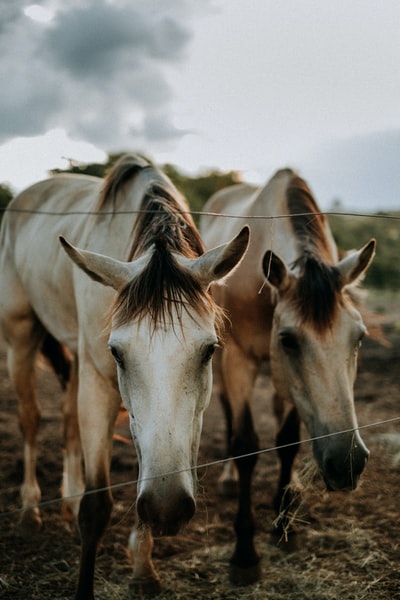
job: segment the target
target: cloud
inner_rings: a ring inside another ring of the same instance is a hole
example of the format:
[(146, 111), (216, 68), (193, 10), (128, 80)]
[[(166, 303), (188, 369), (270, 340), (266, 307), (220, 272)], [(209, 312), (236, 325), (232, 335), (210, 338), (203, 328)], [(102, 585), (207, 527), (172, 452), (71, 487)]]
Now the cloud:
[(11, 2), (0, 2), (0, 34), (8, 29), (10, 25), (11, 25), (20, 18), (21, 13), (26, 6), (30, 4), (29, 0), (14, 0)]
[(165, 3), (154, 1), (151, 11), (147, 3), (111, 2), (104, 0), (90, 0), (77, 6), (74, 2), (60, 4), (50, 22), (39, 22), (30, 18), (22, 11), (30, 2), (11, 3), (12, 9), (0, 12), (0, 78), (2, 90), (0, 97), (0, 143), (21, 135), (39, 135), (51, 128), (62, 127), (71, 135), (101, 145), (107, 149), (116, 149), (144, 143), (147, 135), (157, 140), (157, 131), (151, 124), (161, 123), (159, 141), (172, 140), (182, 134), (173, 124), (171, 113), (172, 90), (168, 80), (168, 69), (182, 61), (191, 38), (189, 23), (189, 11), (178, 12), (179, 2)]
[(182, 137), (183, 134), (190, 133), (186, 130), (180, 129), (169, 123), (167, 117), (160, 114), (161, 115), (149, 115), (145, 117), (142, 130), (141, 131), (141, 135), (150, 141), (163, 140), (168, 140)]
[(170, 16), (145, 9), (143, 4), (120, 6), (96, 2), (73, 11), (59, 13), (52, 27), (47, 29), (43, 39), (42, 52), (54, 61), (56, 67), (67, 69), (73, 76), (86, 81), (106, 77), (115, 80), (121, 68), (130, 68), (133, 73), (146, 67), (147, 63), (154, 61), (168, 62), (180, 59), (189, 38), (188, 32)]

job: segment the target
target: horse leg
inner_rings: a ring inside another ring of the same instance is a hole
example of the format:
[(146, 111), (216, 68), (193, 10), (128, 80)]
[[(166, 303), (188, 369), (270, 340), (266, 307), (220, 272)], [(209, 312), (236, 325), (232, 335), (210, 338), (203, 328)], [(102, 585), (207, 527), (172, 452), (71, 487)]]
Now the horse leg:
[(93, 585), (96, 554), (99, 543), (108, 523), (112, 508), (112, 495), (110, 489), (110, 466), (114, 425), (119, 408), (120, 400), (108, 380), (102, 378), (92, 365), (86, 363), (79, 368), (78, 416), (85, 467), (85, 493), (80, 503), (78, 520), (81, 539), (81, 552), (79, 577), (76, 595), (76, 600), (92, 600), (94, 596)]
[[(213, 393), (218, 396), (224, 413), (226, 429), (225, 431), (226, 439), (226, 455), (230, 456), (231, 451), (232, 429), (232, 411), (230, 402), (225, 389), (224, 380), (222, 370), (222, 349), (217, 349), (213, 358)], [(218, 479), (218, 493), (228, 498), (236, 498), (239, 488), (239, 475), (235, 464), (233, 460), (229, 460), (224, 462), (221, 474)]]
[[(222, 472), (218, 480), (218, 490), (221, 495), (228, 497), (236, 497), (238, 493), (238, 485), (239, 477), (237, 468), (233, 460), (229, 460), (224, 463)], [(220, 400), (224, 411), (226, 427), (226, 441), (227, 455), (231, 455), (231, 445), (233, 432), (232, 419), (232, 412), (229, 400), (226, 394), (222, 393), (220, 395)]]
[(253, 515), (251, 491), (253, 470), (257, 461), (258, 438), (254, 428), (250, 404), (255, 379), (259, 369), (259, 365), (247, 357), (232, 340), (226, 347), (223, 357), (222, 369), (227, 398), (229, 398), (232, 417), (232, 435), (230, 447), (232, 456), (243, 457), (234, 459), (239, 475), (239, 486), (238, 509), (234, 525), (236, 534), (236, 546), (232, 557), (230, 574), (233, 582), (239, 584), (247, 584), (259, 579), (259, 563), (260, 557), (255, 548), (254, 543), (255, 524)]
[(24, 511), (19, 524), (19, 533), (24, 536), (29, 536), (40, 527), (42, 523), (38, 506), (41, 498), (41, 494), (36, 475), (37, 451), (37, 436), (40, 418), (40, 407), (36, 392), (35, 357), (44, 331), (33, 316), (18, 319), (7, 329), (6, 338), (9, 345), (7, 351), (7, 364), (10, 377), (19, 401), (19, 422), (24, 442), (24, 468), (23, 483), (21, 487), (21, 498)]
[[(226, 428), (226, 455), (229, 456), (231, 452), (232, 428), (232, 411), (229, 399), (226, 394), (222, 371), (222, 349), (218, 349), (213, 358), (213, 393), (218, 396), (224, 413)], [(236, 497), (238, 493), (238, 472), (235, 464), (233, 460), (224, 461), (222, 472), (218, 480), (218, 491), (222, 496), (229, 497)]]
[[(285, 535), (290, 531), (290, 511), (292, 507), (293, 496), (290, 490), (287, 486), (290, 484), (293, 464), (296, 456), (299, 450), (300, 430), (300, 422), (298, 413), (296, 408), (292, 407), (290, 411), (282, 421), (280, 429), (277, 435), (276, 442), (278, 455), (280, 462), (280, 475), (277, 493), (274, 501), (274, 505), (278, 515), (276, 534), (280, 536)], [(279, 397), (275, 397), (274, 402), (276, 406), (280, 405)]]
[(78, 373), (77, 369), (78, 365), (76, 356), (71, 364), (65, 395), (63, 408), (64, 430), (64, 441), (65, 445), (64, 458), (64, 464), (62, 484), (62, 496), (64, 500), (63, 509), (63, 516), (68, 520), (77, 519), (78, 515), (81, 498), (84, 490), (84, 486), (82, 470), (82, 456), (77, 409)]
[(146, 526), (138, 519), (138, 523), (135, 529), (133, 529), (129, 539), (129, 546), (128, 550), (133, 566), (133, 578), (130, 584), (130, 589), (134, 594), (139, 596), (146, 595), (153, 595), (158, 594), (161, 590), (161, 586), (159, 577), (154, 567), (152, 559), (152, 552), (154, 543), (150, 528)]

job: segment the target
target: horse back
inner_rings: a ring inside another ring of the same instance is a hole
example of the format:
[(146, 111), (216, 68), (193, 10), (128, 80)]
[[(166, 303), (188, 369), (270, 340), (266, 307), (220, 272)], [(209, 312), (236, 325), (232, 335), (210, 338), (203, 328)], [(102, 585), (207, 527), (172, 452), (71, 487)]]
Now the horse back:
[(237, 215), (242, 216), (246, 216), (250, 205), (257, 190), (257, 187), (246, 184), (237, 184), (218, 191), (212, 195), (204, 206), (200, 220), (200, 228), (204, 242), (208, 248), (216, 246), (230, 239), (239, 232), (241, 227), (245, 223), (240, 219), (235, 218)]
[(73, 351), (76, 344), (78, 323), (76, 299), (72, 264), (65, 255), (59, 242), (59, 235), (63, 234), (75, 242), (83, 237), (88, 218), (87, 213), (95, 204), (101, 180), (96, 178), (80, 176), (57, 176), (38, 183), (26, 189), (13, 199), (5, 212), (2, 223), (0, 237), (0, 317), (4, 331), (13, 326), (13, 322), (29, 314), (36, 317), (46, 330), (59, 341), (66, 344)]

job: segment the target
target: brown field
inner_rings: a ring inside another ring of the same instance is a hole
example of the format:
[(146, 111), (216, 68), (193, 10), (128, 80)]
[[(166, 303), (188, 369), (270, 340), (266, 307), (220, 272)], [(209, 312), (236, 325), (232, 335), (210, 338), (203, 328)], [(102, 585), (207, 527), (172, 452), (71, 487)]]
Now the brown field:
[[(228, 563), (234, 540), (232, 524), (237, 502), (218, 497), (216, 483), (222, 466), (211, 466), (199, 470), (200, 485), (197, 515), (179, 536), (156, 540), (154, 557), (164, 587), (159, 599), (226, 599), (249, 598), (263, 600), (392, 600), (400, 597), (400, 426), (398, 421), (364, 428), (362, 435), (371, 452), (370, 459), (359, 488), (351, 494), (327, 494), (319, 477), (303, 482), (304, 489), (301, 507), (296, 516), (298, 531), (295, 548), (278, 547), (271, 533), (275, 516), (271, 503), (277, 479), (277, 459), (274, 451), (260, 455), (254, 481), (254, 501), (257, 523), (257, 545), (262, 557), (262, 579), (249, 587), (236, 587), (228, 581)], [(73, 598), (79, 560), (79, 541), (61, 517), (59, 498), (62, 454), (60, 408), (61, 398), (56, 381), (50, 373), (42, 372), (40, 379), (43, 412), (40, 437), (38, 474), (44, 500), (56, 500), (42, 509), (43, 527), (37, 538), (25, 542), (14, 536), (19, 514), (0, 515), (0, 598), (19, 600), (51, 600)], [(373, 339), (367, 339), (363, 346), (355, 395), (360, 427), (400, 416), (400, 327), (390, 307), (382, 326), (388, 345), (382, 345)], [(127, 539), (134, 517), (135, 485), (129, 484), (115, 490), (113, 515), (98, 556), (95, 582), (96, 596), (99, 600), (124, 600), (129, 598), (130, 568), (126, 553)], [(22, 445), (17, 420), (17, 406), (6, 375), (4, 349), (0, 343), (0, 512), (11, 511), (19, 506), (19, 486), (22, 474)], [(224, 458), (224, 429), (221, 409), (217, 401), (213, 401), (206, 414), (199, 460), (200, 464)], [(261, 443), (264, 448), (274, 447), (274, 423), (270, 408), (271, 387), (265, 374), (258, 381), (254, 403)], [(132, 446), (116, 441), (112, 470), (112, 483), (132, 482), (136, 475), (136, 457)], [(310, 444), (303, 443), (297, 465), (300, 472), (310, 455)], [(118, 432), (126, 435), (126, 426)]]

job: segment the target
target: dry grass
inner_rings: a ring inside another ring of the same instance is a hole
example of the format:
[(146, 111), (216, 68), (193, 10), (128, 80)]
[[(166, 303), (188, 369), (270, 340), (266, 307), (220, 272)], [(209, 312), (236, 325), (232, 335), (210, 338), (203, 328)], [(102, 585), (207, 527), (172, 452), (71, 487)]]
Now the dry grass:
[[(394, 423), (383, 427), (363, 430), (363, 436), (371, 454), (361, 485), (354, 493), (327, 494), (313, 464), (304, 459), (309, 455), (310, 445), (302, 447), (297, 464), (299, 474), (293, 489), (302, 493), (293, 506), (292, 521), (299, 529), (295, 545), (282, 543), (279, 548), (271, 534), (275, 517), (272, 502), (277, 480), (277, 461), (274, 452), (260, 456), (254, 479), (254, 506), (257, 525), (256, 544), (262, 556), (262, 576), (258, 583), (245, 587), (236, 587), (229, 582), (229, 561), (234, 545), (233, 523), (237, 501), (221, 499), (216, 492), (220, 468), (210, 467), (200, 473), (203, 490), (199, 497), (197, 514), (185, 531), (175, 538), (164, 538), (155, 542), (155, 563), (164, 588), (158, 600), (234, 600), (239, 599), (270, 600), (394, 600), (400, 597), (400, 470), (396, 458), (400, 451), (399, 424)], [(79, 543), (65, 527), (57, 504), (43, 510), (44, 527), (39, 537), (25, 543), (14, 537), (17, 516), (0, 519), (0, 598), (18, 600), (70, 600), (74, 595), (79, 559)], [(400, 365), (400, 329), (384, 325), (384, 332), (391, 344), (383, 346), (372, 340), (365, 343), (356, 387), (357, 409), (360, 425), (399, 416)], [(127, 559), (126, 547), (133, 516), (129, 510), (134, 501), (134, 489), (127, 487), (116, 491), (114, 513), (97, 557), (95, 587), (97, 600), (132, 600), (129, 588), (131, 569)], [(19, 505), (18, 489), (21, 479), (21, 438), (18, 428), (15, 403), (6, 377), (4, 356), (0, 355), (0, 389), (2, 400), (0, 411), (0, 511)], [(43, 400), (44, 416), (39, 447), (39, 477), (45, 498), (58, 497), (61, 471), (61, 431), (59, 401), (50, 385), (44, 389)], [(220, 407), (214, 402), (207, 411), (200, 462), (224, 457), (224, 433)], [(268, 410), (268, 382), (262, 378), (256, 391), (256, 421), (263, 448), (274, 445), (274, 422)], [(136, 464), (132, 448), (118, 442), (113, 467), (113, 482), (134, 479)]]

